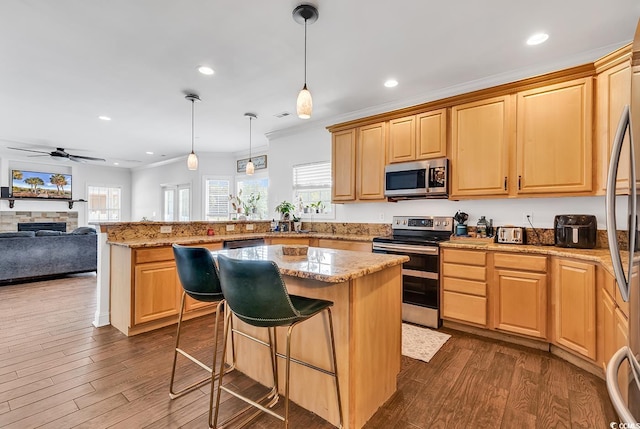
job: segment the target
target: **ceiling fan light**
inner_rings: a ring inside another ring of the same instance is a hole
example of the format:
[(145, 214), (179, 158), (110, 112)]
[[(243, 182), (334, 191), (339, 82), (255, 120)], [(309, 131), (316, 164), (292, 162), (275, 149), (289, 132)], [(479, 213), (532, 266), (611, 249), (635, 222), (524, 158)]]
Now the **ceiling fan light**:
[(197, 155), (193, 152), (191, 152), (188, 157), (187, 160), (187, 165), (188, 169), (194, 171), (198, 169), (198, 159)]
[(246, 165), (246, 169), (245, 171), (247, 175), (253, 175), (255, 170), (255, 168), (254, 164), (250, 159), (249, 161)]
[(311, 117), (312, 109), (312, 99), (310, 91), (307, 88), (306, 83), (300, 92), (299, 92), (297, 100), (297, 114), (299, 118), (304, 119), (308, 119)]

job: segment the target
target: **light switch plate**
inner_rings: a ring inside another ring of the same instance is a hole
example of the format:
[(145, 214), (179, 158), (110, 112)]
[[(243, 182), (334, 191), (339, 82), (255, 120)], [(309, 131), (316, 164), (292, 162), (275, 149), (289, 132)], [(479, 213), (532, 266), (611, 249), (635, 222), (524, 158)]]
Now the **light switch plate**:
[(235, 229), (235, 225), (231, 224), (227, 224), (229, 225), (226, 225), (226, 231), (234, 231)]
[(246, 230), (251, 231), (255, 230), (254, 229), (254, 224), (247, 224), (246, 226)]
[(168, 225), (164, 225), (160, 227), (160, 233), (171, 233), (172, 231), (172, 226)]

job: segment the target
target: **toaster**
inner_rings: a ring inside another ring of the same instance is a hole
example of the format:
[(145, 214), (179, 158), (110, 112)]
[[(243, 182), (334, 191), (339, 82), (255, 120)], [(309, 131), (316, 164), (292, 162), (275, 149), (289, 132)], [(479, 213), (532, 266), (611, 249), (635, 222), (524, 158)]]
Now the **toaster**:
[(592, 215), (556, 215), (554, 221), (554, 242), (556, 246), (561, 247), (589, 249), (596, 247), (597, 224), (596, 217)]
[(497, 228), (495, 241), (498, 243), (509, 244), (526, 244), (526, 233), (525, 228), (521, 227), (509, 226), (502, 226)]

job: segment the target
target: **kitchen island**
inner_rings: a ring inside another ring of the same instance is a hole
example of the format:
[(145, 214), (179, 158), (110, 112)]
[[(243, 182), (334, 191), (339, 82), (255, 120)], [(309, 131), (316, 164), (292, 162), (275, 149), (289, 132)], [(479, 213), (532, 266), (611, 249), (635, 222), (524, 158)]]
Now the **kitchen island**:
[[(280, 245), (217, 251), (233, 258), (274, 261), (279, 267), (289, 293), (333, 301), (333, 315), (338, 368), (345, 428), (357, 429), (362, 427), (375, 412), (396, 390), (396, 379), (400, 370), (401, 348), (401, 264), (409, 259), (405, 256), (388, 255), (310, 247), (306, 256), (284, 256)], [(335, 425), (339, 423), (337, 404), (333, 379), (329, 376), (300, 365), (292, 364), (290, 394), (291, 400)], [(301, 323), (292, 333), (292, 357), (307, 361), (324, 368), (332, 369), (328, 325), (328, 317), (324, 314)], [(271, 370), (268, 348), (236, 335), (236, 369), (265, 385), (270, 385)], [(246, 325), (236, 319), (234, 323), (240, 330), (263, 339), (267, 339), (266, 330)], [(286, 329), (277, 328), (278, 351), (284, 353)], [(279, 360), (279, 387), (284, 388), (284, 360)]]

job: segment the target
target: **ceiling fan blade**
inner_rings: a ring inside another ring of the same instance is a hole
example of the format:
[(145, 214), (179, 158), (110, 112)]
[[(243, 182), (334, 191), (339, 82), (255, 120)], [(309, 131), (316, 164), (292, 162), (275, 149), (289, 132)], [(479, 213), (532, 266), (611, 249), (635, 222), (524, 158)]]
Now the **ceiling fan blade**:
[(27, 149), (11, 147), (7, 147), (8, 149), (24, 151), (38, 153), (49, 155), (49, 152), (40, 151)]
[(75, 155), (69, 155), (69, 158), (74, 161), (80, 162), (89, 161), (100, 161), (105, 162), (106, 160), (101, 158), (85, 156)]

